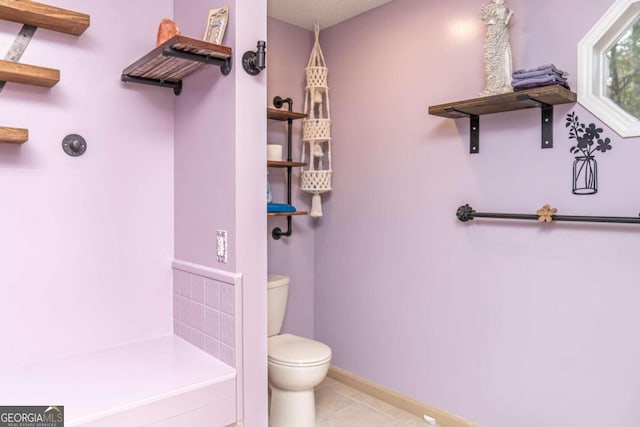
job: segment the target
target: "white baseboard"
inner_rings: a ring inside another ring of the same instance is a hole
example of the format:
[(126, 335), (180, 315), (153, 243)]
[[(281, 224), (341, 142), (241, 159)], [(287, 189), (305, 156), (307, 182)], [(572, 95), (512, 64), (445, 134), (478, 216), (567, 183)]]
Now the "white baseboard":
[(333, 379), (392, 405), (396, 407), (419, 417), (426, 415), (436, 419), (439, 427), (480, 427), (474, 423), (435, 407), (423, 403), (390, 389), (384, 387), (340, 368), (331, 365), (327, 376)]

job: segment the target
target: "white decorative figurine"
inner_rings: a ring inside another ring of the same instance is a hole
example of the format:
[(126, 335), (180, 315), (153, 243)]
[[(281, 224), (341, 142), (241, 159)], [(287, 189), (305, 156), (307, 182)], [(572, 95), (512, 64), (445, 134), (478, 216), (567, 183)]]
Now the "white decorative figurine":
[(485, 65), (486, 83), (486, 87), (484, 91), (480, 93), (480, 96), (490, 96), (514, 91), (511, 85), (512, 61), (512, 55), (508, 24), (514, 12), (504, 4), (504, 0), (494, 0), (490, 4), (482, 5), (481, 14), (482, 20), (486, 26), (484, 61)]
[[(303, 133), (301, 162), (308, 162), (308, 169), (301, 168), (301, 191), (313, 194), (310, 216), (314, 218), (322, 217), (322, 211), (320, 194), (331, 190), (332, 161), (331, 156), (331, 151), (329, 90), (327, 82), (328, 71), (319, 42), (319, 25), (316, 21), (314, 26), (315, 32), (315, 41), (306, 70), (305, 106), (304, 110), (308, 117), (303, 120)], [(309, 156), (308, 161), (306, 157), (307, 151)], [(322, 148), (326, 143), (326, 149)]]

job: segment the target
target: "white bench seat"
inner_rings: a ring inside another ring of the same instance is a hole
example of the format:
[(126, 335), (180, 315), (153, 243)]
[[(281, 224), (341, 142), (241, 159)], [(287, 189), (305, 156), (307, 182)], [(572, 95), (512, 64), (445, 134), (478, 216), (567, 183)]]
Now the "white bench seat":
[(64, 405), (66, 426), (107, 427), (168, 426), (225, 426), (236, 422), (236, 370), (176, 336), (170, 335), (57, 359), (4, 370), (0, 370), (0, 401), (2, 405)]

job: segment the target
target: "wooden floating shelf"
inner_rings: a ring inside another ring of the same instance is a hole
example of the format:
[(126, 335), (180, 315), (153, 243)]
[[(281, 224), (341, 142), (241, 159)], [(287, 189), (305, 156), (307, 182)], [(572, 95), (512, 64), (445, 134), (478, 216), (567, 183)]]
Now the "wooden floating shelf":
[(60, 70), (7, 61), (0, 59), (0, 81), (4, 81), (39, 86), (51, 88), (60, 81)]
[(308, 163), (304, 162), (297, 162), (277, 161), (267, 161), (267, 166), (270, 167), (276, 168), (297, 167), (303, 167), (308, 165)]
[(90, 19), (89, 15), (31, 1), (23, 0), (0, 0), (0, 19), (34, 26), (68, 34), (79, 36), (90, 26)]
[(140, 59), (124, 69), (123, 73), (130, 76), (174, 82), (179, 81), (206, 65), (204, 62), (196, 62), (180, 58), (172, 57), (168, 57), (163, 54), (164, 47), (170, 47), (179, 51), (198, 54), (220, 59), (226, 59), (230, 58), (232, 53), (230, 47), (214, 44), (180, 35), (176, 35), (157, 47)]
[(454, 119), (465, 117), (470, 117), (470, 153), (475, 154), (479, 152), (479, 135), (480, 123), (479, 116), (483, 115), (536, 107), (541, 109), (541, 149), (553, 148), (553, 105), (576, 102), (576, 94), (559, 85), (552, 85), (532, 89), (473, 99), (437, 105), (429, 107), (429, 114)]
[(7, 143), (22, 144), (28, 140), (28, 130), (20, 128), (0, 127), (0, 142)]
[(281, 212), (267, 213), (267, 216), (272, 217), (281, 216), (279, 217), (295, 216), (306, 215), (309, 213), (305, 211), (298, 211), (296, 212)]
[(180, 95), (182, 79), (199, 70), (207, 64), (220, 66), (223, 74), (227, 75), (231, 70), (232, 49), (226, 46), (218, 45), (201, 40), (191, 38), (181, 35), (175, 35), (123, 70), (121, 80), (126, 81), (173, 88), (176, 95)]
[(553, 85), (521, 91), (485, 97), (471, 99), (432, 106), (429, 107), (429, 114), (449, 118), (454, 118), (466, 117), (470, 115), (482, 115), (536, 107), (540, 107), (541, 104), (552, 105), (567, 103), (576, 102), (576, 94), (559, 85)]
[(307, 118), (307, 114), (294, 112), (290, 112), (285, 110), (281, 110), (272, 108), (267, 108), (267, 118), (273, 120), (283, 121), (300, 119)]

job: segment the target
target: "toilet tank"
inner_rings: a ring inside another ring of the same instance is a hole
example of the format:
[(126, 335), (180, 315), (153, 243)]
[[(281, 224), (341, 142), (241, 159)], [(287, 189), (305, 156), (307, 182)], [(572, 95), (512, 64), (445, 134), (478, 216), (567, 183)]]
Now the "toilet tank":
[(288, 293), (289, 277), (280, 275), (270, 274), (268, 276), (268, 337), (279, 334), (281, 330), (284, 318), (287, 303)]

